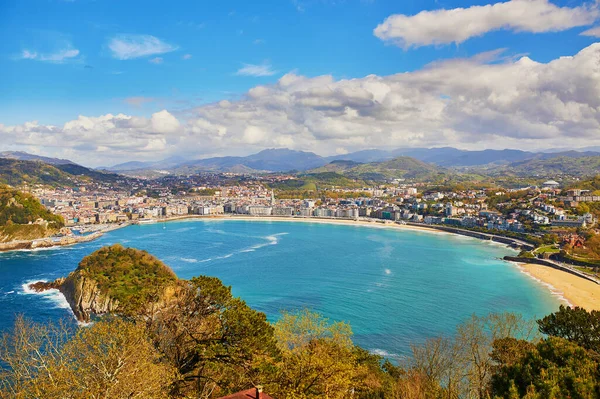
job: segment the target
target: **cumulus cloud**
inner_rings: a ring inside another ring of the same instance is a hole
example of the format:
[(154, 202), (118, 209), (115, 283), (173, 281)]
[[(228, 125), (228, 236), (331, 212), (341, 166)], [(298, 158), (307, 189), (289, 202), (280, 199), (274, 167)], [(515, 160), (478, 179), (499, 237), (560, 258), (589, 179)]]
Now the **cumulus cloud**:
[(120, 35), (110, 39), (108, 46), (112, 53), (113, 57), (122, 60), (132, 59), (167, 53), (177, 50), (178, 47), (165, 42), (156, 37), (149, 35)]
[(205, 155), (245, 154), (268, 147), (285, 147), (313, 151), (323, 155), (370, 148), (422, 147), (449, 146), (474, 149), (489, 148), (512, 148), (539, 149), (562, 146), (567, 142), (574, 147), (600, 144), (600, 44), (596, 42), (573, 56), (561, 57), (544, 64), (525, 57), (515, 60), (496, 51), (465, 59), (454, 59), (435, 63), (417, 71), (385, 76), (370, 75), (363, 78), (337, 80), (330, 76), (307, 77), (291, 73), (282, 76), (275, 84), (256, 86), (238, 100), (225, 100), (172, 114), (164, 109), (147, 118), (124, 115), (82, 116), (59, 127), (31, 122), (16, 126), (0, 126), (0, 135), (8, 148), (43, 148), (50, 155), (68, 157), (86, 164), (106, 163), (108, 159), (158, 159), (175, 153), (198, 157)]
[(246, 64), (236, 72), (236, 75), (245, 76), (262, 77), (275, 75), (278, 71), (273, 70), (270, 64), (265, 63), (260, 65), (252, 64)]
[(591, 25), (599, 16), (598, 8), (596, 3), (584, 4), (577, 7), (559, 7), (546, 0), (512, 0), (483, 6), (472, 6), (468, 8), (444, 9), (429, 11), (424, 11), (412, 16), (397, 14), (390, 16), (374, 29), (374, 35), (385, 41), (391, 42), (405, 48), (456, 43), (461, 43), (470, 38), (480, 36), (491, 31), (503, 29), (519, 32), (531, 32), (535, 33), (561, 31), (576, 27)]

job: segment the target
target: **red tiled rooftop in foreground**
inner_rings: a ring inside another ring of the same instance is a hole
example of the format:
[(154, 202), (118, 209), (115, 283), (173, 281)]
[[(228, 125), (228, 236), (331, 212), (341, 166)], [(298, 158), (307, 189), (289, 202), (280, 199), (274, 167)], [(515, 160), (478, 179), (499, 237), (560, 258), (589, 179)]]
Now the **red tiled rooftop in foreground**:
[(275, 399), (267, 394), (262, 392), (262, 389), (256, 388), (252, 388), (247, 390), (242, 391), (226, 396), (217, 399)]

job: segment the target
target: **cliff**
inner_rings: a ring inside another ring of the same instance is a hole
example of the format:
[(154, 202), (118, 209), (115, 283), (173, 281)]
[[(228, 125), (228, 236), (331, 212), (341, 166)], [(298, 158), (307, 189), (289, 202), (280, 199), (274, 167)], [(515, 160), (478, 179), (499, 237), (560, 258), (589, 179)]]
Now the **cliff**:
[(38, 282), (30, 285), (30, 288), (39, 292), (49, 289), (58, 289), (66, 298), (77, 320), (88, 323), (93, 315), (101, 315), (111, 313), (129, 316), (139, 316), (152, 317), (155, 312), (167, 304), (177, 294), (178, 280), (174, 273), (164, 264), (146, 252), (124, 247), (117, 244), (110, 247), (105, 247), (84, 258), (76, 269), (65, 278), (61, 278), (49, 283)]

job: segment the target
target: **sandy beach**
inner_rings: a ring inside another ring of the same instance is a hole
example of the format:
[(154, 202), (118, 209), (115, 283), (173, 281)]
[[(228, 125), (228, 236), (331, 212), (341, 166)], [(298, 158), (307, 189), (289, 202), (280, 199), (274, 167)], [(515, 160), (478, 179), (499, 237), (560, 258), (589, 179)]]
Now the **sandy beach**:
[(519, 263), (519, 267), (526, 273), (544, 283), (549, 285), (553, 290), (563, 296), (571, 305), (582, 307), (589, 311), (594, 310), (600, 310), (600, 285), (594, 283), (566, 272), (562, 271), (546, 266), (535, 264), (529, 264)]

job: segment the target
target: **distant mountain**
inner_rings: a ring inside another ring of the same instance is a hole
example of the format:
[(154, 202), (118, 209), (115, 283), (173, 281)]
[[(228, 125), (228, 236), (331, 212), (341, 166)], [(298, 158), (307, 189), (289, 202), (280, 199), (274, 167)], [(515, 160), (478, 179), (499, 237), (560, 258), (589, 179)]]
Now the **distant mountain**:
[(53, 165), (39, 161), (28, 161), (12, 159), (0, 158), (0, 183), (8, 184), (14, 186), (25, 184), (40, 184), (52, 186), (66, 186), (71, 187), (81, 183), (92, 182), (90, 181), (112, 183), (124, 178), (122, 176), (110, 173), (105, 173), (87, 168), (82, 166), (70, 163)]
[(302, 171), (318, 167), (327, 164), (327, 160), (324, 158), (311, 152), (297, 151), (286, 149), (266, 149), (250, 156), (240, 157), (235, 157), (231, 156), (210, 158), (184, 162), (173, 169), (177, 172), (183, 172), (190, 173), (204, 171), (224, 171), (245, 170), (249, 173), (253, 172), (281, 172), (295, 170)]
[(550, 154), (554, 156), (544, 156), (549, 154), (541, 155), (533, 159), (513, 163), (487, 171), (488, 175), (512, 175), (524, 177), (557, 178), (564, 175), (582, 177), (591, 177), (600, 174), (600, 155), (584, 155), (580, 156), (582, 153), (571, 154), (571, 152), (564, 153)]
[(489, 150), (475, 151), (461, 150), (450, 147), (442, 147), (438, 148), (418, 148), (396, 149), (387, 151), (381, 150), (366, 150), (338, 156), (327, 157), (328, 160), (349, 160), (359, 162), (379, 162), (389, 160), (400, 156), (404, 156), (414, 158), (424, 162), (433, 163), (439, 166), (449, 167), (482, 165), (491, 163), (502, 164), (533, 158), (536, 154), (531, 152), (516, 150)]
[(53, 165), (76, 164), (69, 160), (65, 159), (53, 158), (35, 155), (24, 152), (18, 151), (5, 151), (0, 153), (0, 158), (19, 160), (28, 161), (38, 161)]
[(101, 170), (105, 170), (117, 172), (122, 171), (133, 171), (137, 170), (158, 169), (169, 169), (177, 166), (185, 162), (185, 158), (176, 156), (174, 156), (158, 161), (152, 162), (132, 161), (119, 164), (109, 167), (101, 167), (95, 168)]
[(452, 174), (450, 172), (433, 164), (424, 162), (414, 158), (402, 156), (381, 162), (360, 163), (352, 161), (337, 160), (319, 168), (314, 169), (307, 172), (315, 174), (320, 173), (334, 173), (341, 174), (350, 178), (366, 181), (381, 181), (395, 179), (411, 179), (423, 181), (427, 180), (430, 181), (435, 180), (442, 176)]

